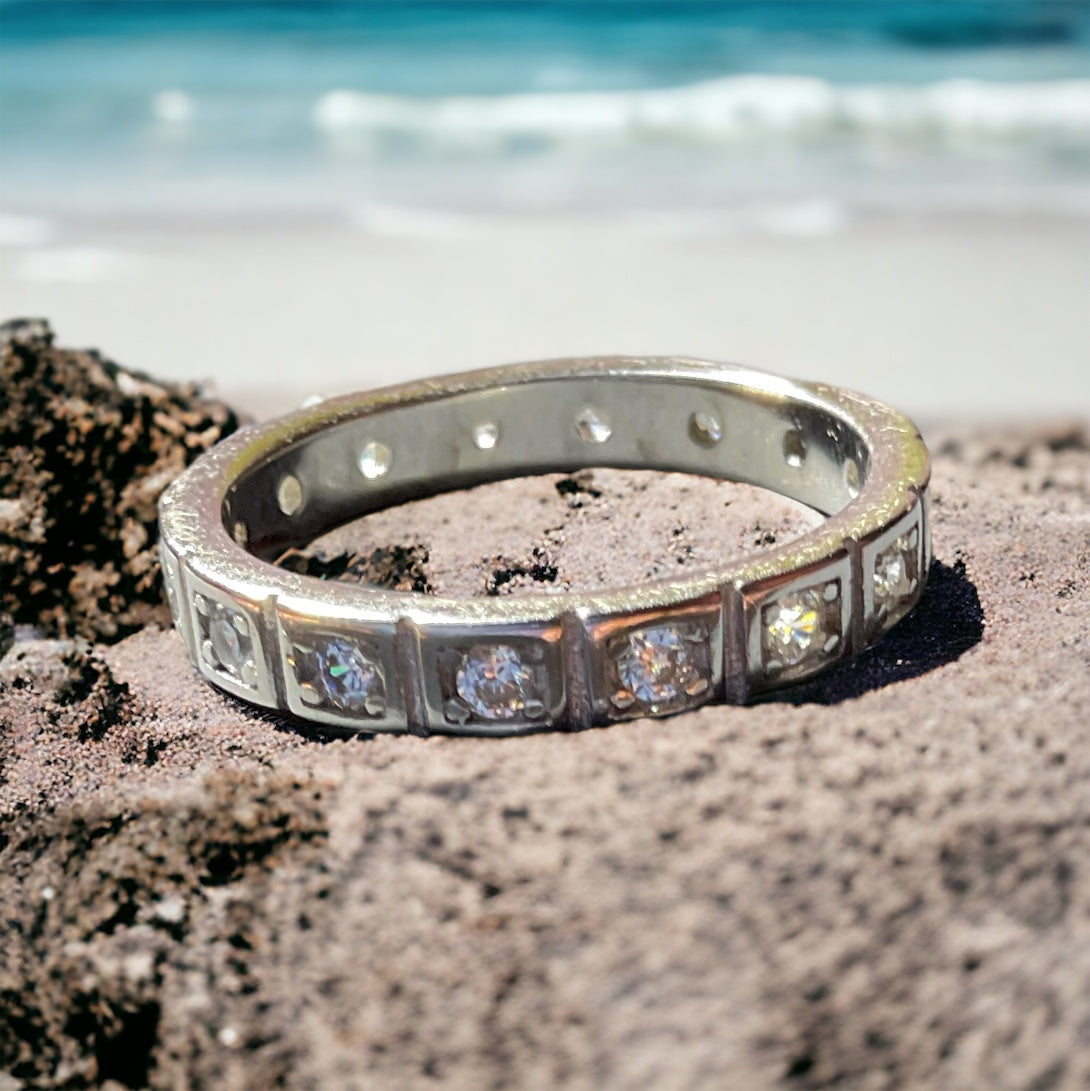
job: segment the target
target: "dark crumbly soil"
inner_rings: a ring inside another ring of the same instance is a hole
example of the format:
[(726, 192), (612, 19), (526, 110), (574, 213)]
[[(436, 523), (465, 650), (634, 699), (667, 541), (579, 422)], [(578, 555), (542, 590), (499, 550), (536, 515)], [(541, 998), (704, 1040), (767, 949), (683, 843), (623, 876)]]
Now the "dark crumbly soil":
[[(0, 1056), (11, 1087), (420, 1088), (980, 1088), (1042, 1091), (1090, 1085), (1090, 622), (1090, 451), (1084, 429), (940, 434), (934, 476), (936, 569), (919, 610), (870, 655), (780, 699), (579, 733), (506, 740), (396, 737), (322, 742), (216, 692), (194, 678), (174, 633), (149, 626), (114, 646), (20, 641), (0, 666)], [(418, 545), (421, 577), (433, 586), (479, 593), (586, 584), (676, 566), (675, 538), (700, 550), (753, 537), (754, 496), (722, 507), (675, 477), (595, 474), (574, 491), (552, 479), (507, 483), (381, 515), (344, 547), (374, 566), (373, 549)], [(786, 511), (768, 520), (770, 534), (791, 532)]]
[(97, 352), (57, 348), (49, 324), (35, 319), (0, 323), (0, 612), (49, 634), (101, 640), (119, 639), (149, 623), (167, 624), (157, 559), (157, 500), (164, 487), (196, 456), (237, 427), (237, 417), (229, 407), (202, 396), (196, 386), (165, 384), (102, 358)]

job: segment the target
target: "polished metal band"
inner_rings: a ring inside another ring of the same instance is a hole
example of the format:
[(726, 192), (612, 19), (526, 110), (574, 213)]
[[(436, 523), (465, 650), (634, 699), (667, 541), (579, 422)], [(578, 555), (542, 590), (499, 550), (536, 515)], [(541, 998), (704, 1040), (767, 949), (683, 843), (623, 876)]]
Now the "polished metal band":
[[(174, 619), (191, 658), (205, 678), (240, 698), (346, 730), (511, 734), (551, 728), (577, 728), (640, 716), (667, 714), (713, 700), (741, 703), (754, 693), (805, 678), (873, 642), (917, 602), (931, 561), (927, 507), (928, 451), (910, 420), (878, 402), (842, 389), (788, 380), (745, 368), (684, 358), (607, 357), (550, 361), (484, 370), (337, 398), (237, 433), (206, 454), (166, 490), (160, 502), (161, 563)], [(655, 581), (605, 592), (457, 600), (323, 580), (280, 569), (270, 559), (354, 517), (404, 500), (515, 475), (574, 470), (589, 466), (666, 469), (754, 483), (795, 499), (830, 517), (797, 539), (684, 579)]]

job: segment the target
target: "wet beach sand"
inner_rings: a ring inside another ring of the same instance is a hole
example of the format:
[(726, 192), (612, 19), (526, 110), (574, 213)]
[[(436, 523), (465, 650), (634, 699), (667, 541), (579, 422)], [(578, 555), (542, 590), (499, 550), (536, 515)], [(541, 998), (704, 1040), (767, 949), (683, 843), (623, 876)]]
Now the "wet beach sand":
[(47, 315), (68, 344), (105, 346), (113, 357), (165, 379), (207, 382), (230, 403), (265, 416), (295, 408), (303, 399), (498, 364), (557, 356), (615, 354), (689, 354), (864, 390), (920, 420), (1002, 421), (1090, 415), (1090, 321), (1085, 303), (1090, 274), (1090, 216), (1082, 205), (1018, 203), (1019, 197), (866, 203), (804, 191), (703, 207), (505, 213), (361, 203), (343, 209), (224, 212), (101, 211), (0, 205), (0, 290), (5, 316)]

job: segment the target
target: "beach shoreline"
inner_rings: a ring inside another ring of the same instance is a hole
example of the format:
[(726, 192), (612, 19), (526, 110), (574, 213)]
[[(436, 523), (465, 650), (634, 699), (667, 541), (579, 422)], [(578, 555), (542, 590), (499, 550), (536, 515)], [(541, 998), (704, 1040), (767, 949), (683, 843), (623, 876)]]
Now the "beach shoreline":
[(1090, 414), (1090, 390), (1085, 380), (1090, 334), (1085, 302), (1090, 266), (1090, 217), (1064, 212), (874, 211), (819, 196), (649, 213), (466, 214), (409, 207), (361, 205), (352, 210), (183, 216), (7, 214), (8, 245), (0, 247), (0, 298), (7, 316), (48, 315), (64, 343), (109, 346), (120, 362), (167, 379), (208, 381), (222, 397), (262, 417), (291, 409), (303, 399), (517, 360), (606, 353), (699, 355), (861, 389), (923, 419), (1084, 418)]

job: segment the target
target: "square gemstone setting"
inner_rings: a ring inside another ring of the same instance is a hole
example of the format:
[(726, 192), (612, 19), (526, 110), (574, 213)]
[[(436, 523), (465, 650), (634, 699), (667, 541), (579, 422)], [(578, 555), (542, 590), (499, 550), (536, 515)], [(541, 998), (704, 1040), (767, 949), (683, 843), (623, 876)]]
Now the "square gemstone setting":
[(786, 581), (782, 579), (756, 584), (745, 591), (746, 639), (749, 679), (753, 690), (758, 691), (808, 677), (846, 653), (851, 642), (852, 610), (852, 562), (846, 550), (833, 560), (799, 573)]
[(288, 708), (294, 714), (334, 726), (364, 731), (368, 725), (388, 727), (403, 721), (404, 717), (395, 656), (395, 626), (379, 622), (353, 621), (342, 626), (301, 616), (282, 602), (278, 610), (280, 660)]
[(842, 592), (839, 579), (791, 591), (775, 597), (761, 607), (762, 666), (770, 673), (796, 667), (809, 668), (832, 657), (842, 641), (840, 603)]
[(660, 612), (602, 621), (590, 628), (595, 666), (591, 679), (595, 716), (606, 721), (666, 715), (698, 706), (713, 698), (720, 689), (723, 675), (722, 612), (718, 599), (664, 614)]
[(866, 641), (871, 642), (911, 610), (918, 598), (926, 571), (925, 528), (923, 522), (924, 504), (918, 503), (893, 526), (862, 546), (863, 605)]
[(293, 644), (291, 662), (301, 701), (310, 710), (321, 708), (363, 719), (382, 718), (386, 712), (386, 683), (380, 657), (363, 641), (331, 633), (316, 633)]
[(447, 637), (433, 629), (421, 638), (421, 658), (429, 722), (444, 725), (446, 730), (479, 733), (518, 730), (533, 731), (562, 721), (565, 714), (566, 692), (560, 652), (560, 626), (536, 633), (486, 630), (472, 636)]
[(245, 690), (258, 689), (259, 674), (255, 651), (257, 644), (251, 621), (242, 610), (213, 598), (200, 591), (194, 595), (195, 625), (199, 655), (203, 666), (219, 681), (225, 681)]

